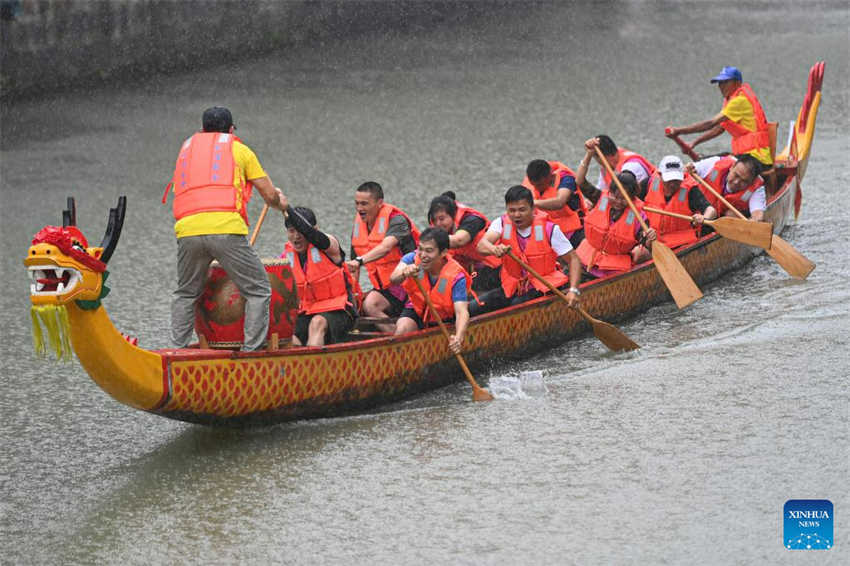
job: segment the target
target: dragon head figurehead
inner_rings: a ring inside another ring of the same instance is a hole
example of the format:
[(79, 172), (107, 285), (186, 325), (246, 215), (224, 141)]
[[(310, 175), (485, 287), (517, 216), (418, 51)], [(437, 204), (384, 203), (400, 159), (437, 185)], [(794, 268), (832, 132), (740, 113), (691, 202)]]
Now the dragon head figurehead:
[[(24, 261), (31, 278), (30, 289), (34, 335), (37, 351), (44, 351), (38, 319), (45, 325), (52, 343), (57, 336), (61, 341), (68, 334), (62, 330), (67, 326), (67, 313), (64, 306), (73, 301), (82, 309), (93, 309), (100, 306), (100, 300), (108, 294), (109, 288), (104, 284), (109, 274), (105, 267), (117, 244), (123, 224), (126, 207), (126, 197), (120, 196), (117, 207), (110, 209), (108, 224), (101, 246), (90, 247), (84, 235), (76, 226), (76, 212), (74, 198), (68, 197), (68, 208), (63, 213), (63, 226), (45, 226), (34, 236)], [(61, 359), (62, 353), (57, 349)]]

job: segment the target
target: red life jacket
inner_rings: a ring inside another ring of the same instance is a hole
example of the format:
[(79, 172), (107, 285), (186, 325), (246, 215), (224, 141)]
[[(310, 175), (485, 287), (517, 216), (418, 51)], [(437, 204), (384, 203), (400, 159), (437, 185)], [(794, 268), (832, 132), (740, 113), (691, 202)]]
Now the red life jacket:
[(463, 246), (449, 250), (449, 255), (463, 266), (470, 274), (474, 269), (475, 264), (483, 264), (494, 269), (502, 263), (500, 259), (493, 256), (484, 256), (477, 251), (477, 245), (485, 235), (490, 223), (486, 216), (482, 213), (461, 203), (457, 203), (457, 209), (454, 219), (455, 233), (459, 227), (462, 220), (469, 215), (475, 216), (481, 219), (485, 222), (485, 227), (469, 242)]
[[(169, 189), (174, 186), (173, 213), (176, 221), (193, 214), (205, 212), (238, 212), (247, 223), (247, 203), (251, 194), (252, 184), (246, 183), (238, 190), (233, 184), (237, 167), (233, 154), (232, 147), (234, 140), (242, 141), (231, 134), (218, 132), (198, 132), (184, 142), (177, 159), (172, 179), (166, 188), (162, 203), (165, 203)], [(237, 192), (242, 191), (240, 204)]]
[[(603, 193), (596, 205), (585, 218), (585, 238), (578, 247), (577, 252), (580, 259), (587, 270), (595, 268), (607, 271), (628, 271), (632, 266), (632, 260), (631, 251), (637, 244), (635, 225), (638, 221), (631, 209), (626, 209), (615, 223), (611, 224), (608, 195)], [(638, 211), (642, 211), (643, 203), (640, 199), (632, 198), (633, 202)]]
[[(656, 229), (660, 241), (671, 248), (694, 242), (698, 239), (698, 232), (688, 221), (663, 215), (657, 213), (647, 212), (650, 226)], [(656, 172), (650, 177), (645, 204), (652, 207), (675, 213), (691, 216), (693, 213), (690, 208), (688, 196), (690, 188), (681, 185), (678, 191), (667, 201), (664, 194), (663, 182), (660, 174)]]
[[(384, 240), (391, 216), (400, 214), (409, 222), (414, 243), (418, 246), (419, 236), (419, 231), (409, 216), (400, 209), (387, 203), (383, 203), (376, 218), (371, 232), (359, 215), (355, 215), (351, 244), (358, 256), (362, 256), (378, 245)], [(365, 264), (371, 282), (375, 289), (384, 289), (389, 286), (390, 277), (402, 256), (399, 246), (395, 246), (390, 252), (380, 259)]]
[(751, 103), (756, 124), (756, 130), (752, 131), (740, 124), (729, 119), (722, 121), (720, 125), (733, 137), (731, 143), (733, 154), (743, 154), (755, 150), (770, 147), (770, 140), (766, 118), (759, 101), (748, 83), (743, 83), (741, 86), (724, 99), (724, 107), (735, 97), (742, 95)]
[[(614, 169), (615, 173), (622, 172), (624, 165), (629, 162), (636, 161), (647, 171), (648, 176), (651, 176), (656, 170), (653, 164), (643, 156), (633, 151), (622, 148), (618, 148), (618, 161)], [(598, 187), (602, 190), (606, 189), (610, 186), (612, 179), (606, 168), (604, 169), (603, 182), (606, 187)]]
[[(738, 162), (734, 156), (724, 156), (717, 161), (706, 176), (705, 181), (710, 185), (737, 209), (747, 214), (749, 210), (748, 202), (754, 192), (764, 184), (761, 177), (757, 176), (751, 185), (740, 191), (733, 193), (726, 193), (726, 181), (729, 171)], [(727, 210), (726, 206), (708, 190), (699, 185), (700, 189), (708, 201), (715, 209), (719, 217)], [(682, 186), (694, 186), (698, 183), (689, 176)]]
[(307, 243), (307, 265), (302, 267), (296, 251), (290, 242), (286, 242), (282, 257), (287, 257), (298, 291), (299, 313), (310, 314), (342, 310), (351, 304), (348, 299), (348, 293), (351, 288), (351, 276), (345, 266), (336, 265), (327, 255), (312, 244)]
[[(446, 262), (433, 285), (423, 269), (413, 277), (417, 277), (430, 298), (441, 320), (451, 319), (455, 317), (454, 304), (452, 297), (452, 288), (459, 274), (464, 274), (466, 278), (466, 291), (468, 296), (471, 290), (471, 277), (458, 262), (448, 256)], [(436, 320), (430, 310), (426, 308), (427, 303), (412, 278), (406, 278), (402, 284), (414, 309), (424, 323)], [(421, 261), (417, 252), (414, 261), (415, 265), (420, 265)]]
[[(549, 282), (558, 287), (570, 280), (559, 268), (555, 253), (551, 246), (551, 235), (555, 226), (543, 213), (535, 212), (530, 234), (523, 246), (514, 225), (506, 214), (502, 216), (502, 233), (499, 243), (510, 246), (516, 255)], [(501, 280), (504, 293), (507, 298), (527, 293), (530, 285), (545, 294), (549, 289), (535, 277), (532, 277), (516, 262), (505, 254), (502, 258)]]
[[(575, 177), (575, 173), (570, 168), (558, 161), (548, 161), (551, 171), (555, 175), (554, 180), (543, 193), (539, 193), (527, 176), (523, 180), (522, 185), (531, 190), (536, 200), (556, 198), (561, 180), (568, 175)], [(582, 219), (578, 212), (565, 203), (561, 209), (553, 210), (535, 209), (544, 214), (561, 229), (564, 234), (568, 234), (582, 228)], [(579, 193), (578, 198), (582, 215), (586, 215), (587, 211), (584, 200)]]

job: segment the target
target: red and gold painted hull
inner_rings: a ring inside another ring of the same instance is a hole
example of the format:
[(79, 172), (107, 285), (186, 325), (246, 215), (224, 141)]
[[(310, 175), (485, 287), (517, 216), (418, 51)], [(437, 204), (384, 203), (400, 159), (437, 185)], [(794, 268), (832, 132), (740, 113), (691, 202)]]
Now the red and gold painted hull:
[[(401, 337), (388, 337), (316, 348), (293, 348), (271, 352), (248, 353), (208, 350), (161, 350), (163, 397), (149, 411), (171, 418), (209, 424), (253, 425), (303, 418), (333, 416), (362, 410), (462, 379), (462, 373), (437, 327)], [(524, 357), (587, 331), (589, 326), (557, 297), (546, 296), (524, 304), (478, 317), (470, 323), (465, 357), (472, 369), (496, 358)], [(616, 320), (671, 298), (653, 263), (646, 263), (625, 274), (584, 283), (582, 301), (588, 313), (606, 320)], [(677, 253), (697, 283), (707, 283), (751, 260), (760, 250), (711, 234)], [(776, 230), (781, 230), (793, 206), (796, 185), (793, 176), (787, 179), (768, 209), (767, 219), (773, 222)]]

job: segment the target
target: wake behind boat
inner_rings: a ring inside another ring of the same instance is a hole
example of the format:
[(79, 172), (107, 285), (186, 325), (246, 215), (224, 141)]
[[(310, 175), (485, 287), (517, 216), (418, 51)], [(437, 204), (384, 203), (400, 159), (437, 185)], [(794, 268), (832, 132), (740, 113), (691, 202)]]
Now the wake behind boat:
[[(321, 347), (296, 347), (249, 352), (200, 348), (144, 350), (113, 326), (102, 303), (108, 293), (106, 265), (117, 245), (125, 208), (123, 197), (112, 211), (103, 244), (93, 247), (75, 226), (72, 205), (63, 216), (63, 227), (47, 226), (36, 235), (24, 261), (32, 277), (31, 294), (35, 346), (42, 353), (50, 346), (59, 357), (70, 356), (72, 348), (85, 369), (99, 386), (123, 404), (170, 418), (213, 425), (261, 425), (302, 418), (324, 417), (359, 411), (454, 382), (463, 375), (439, 328), (429, 328), (403, 336), (384, 336)], [(586, 332), (589, 328), (579, 313), (551, 294), (528, 302), (474, 317), (470, 322), (464, 358), (473, 370), (496, 358), (528, 356)], [(768, 203), (765, 220), (773, 223), (775, 235), (781, 233), (791, 215), (799, 212), (802, 179), (808, 162), (820, 100), (823, 63), (813, 66), (805, 99), (776, 166), (778, 188)], [(581, 284), (582, 306), (595, 317), (614, 321), (672, 298), (652, 261), (638, 265), (627, 272)], [(700, 285), (716, 280), (754, 258), (762, 251), (714, 233), (675, 252), (689, 274)], [(295, 282), (286, 260), (273, 261), (276, 297), (272, 307), (278, 338), (286, 339), (295, 295)]]

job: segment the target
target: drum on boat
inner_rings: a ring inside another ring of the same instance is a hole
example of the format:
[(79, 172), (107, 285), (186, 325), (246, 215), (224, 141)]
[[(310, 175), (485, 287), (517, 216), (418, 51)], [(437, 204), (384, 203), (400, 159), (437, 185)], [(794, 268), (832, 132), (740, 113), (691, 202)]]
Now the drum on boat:
[[(204, 290), (196, 305), (195, 328), (197, 335), (205, 337), (210, 348), (240, 348), (245, 338), (243, 333), (245, 300), (225, 271), (216, 261), (209, 268)], [(268, 340), (275, 332), (280, 340), (288, 339), (292, 336), (297, 310), (298, 301), (295, 281), (287, 259), (262, 259), (270, 283), (272, 294), (270, 305), (270, 314)]]

